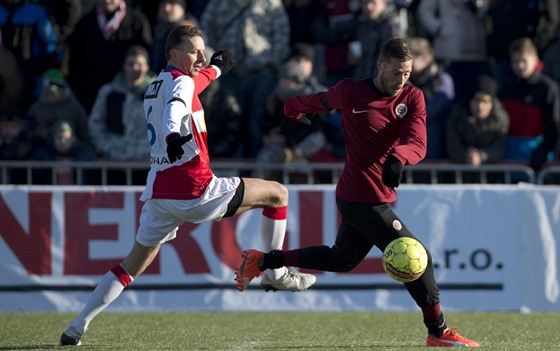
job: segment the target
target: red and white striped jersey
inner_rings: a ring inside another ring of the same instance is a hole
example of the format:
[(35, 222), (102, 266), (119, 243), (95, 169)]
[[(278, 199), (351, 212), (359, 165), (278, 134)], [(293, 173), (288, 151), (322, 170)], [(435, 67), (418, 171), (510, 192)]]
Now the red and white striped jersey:
[[(198, 96), (211, 82), (219, 76), (219, 69), (209, 66), (199, 72), (198, 76), (193, 78), (171, 67), (161, 71), (157, 78), (147, 89), (144, 95), (144, 108), (147, 120), (148, 138), (151, 146), (150, 167), (146, 187), (141, 197), (143, 201), (150, 198), (187, 200), (200, 198), (213, 177), (213, 173), (210, 167), (207, 140), (207, 132), (203, 108)], [(166, 151), (167, 147), (166, 138), (170, 133), (179, 133), (182, 137), (192, 133), (192, 140), (183, 145), (184, 154), (180, 160), (170, 164)]]

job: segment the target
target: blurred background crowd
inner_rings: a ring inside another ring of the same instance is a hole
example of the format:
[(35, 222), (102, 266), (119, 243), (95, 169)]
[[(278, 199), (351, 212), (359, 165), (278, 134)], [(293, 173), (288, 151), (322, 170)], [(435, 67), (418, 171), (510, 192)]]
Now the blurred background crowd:
[[(506, 162), (527, 164), (537, 171), (546, 164), (560, 160), (560, 0), (34, 0), (0, 0), (0, 160), (70, 160), (85, 161), (108, 160), (129, 161), (148, 160), (150, 151), (147, 141), (142, 99), (143, 92), (165, 65), (165, 39), (172, 26), (187, 24), (199, 27), (204, 31), (208, 60), (214, 50), (229, 49), (235, 54), (235, 69), (213, 83), (201, 96), (205, 111), (210, 155), (215, 159), (244, 159), (285, 164), (296, 162), (333, 162), (345, 158), (338, 111), (319, 116), (307, 127), (283, 117), (283, 102), (291, 96), (325, 90), (343, 78), (364, 79), (376, 75), (378, 51), (387, 39), (398, 36), (409, 40), (414, 56), (414, 64), (410, 82), (424, 91), (427, 109), (428, 149), (426, 160), (454, 162), (475, 165)], [(38, 172), (36, 183), (51, 183), (50, 174)], [(72, 184), (70, 174), (59, 176), (58, 183)], [(141, 177), (134, 182), (142, 185), (145, 180)]]

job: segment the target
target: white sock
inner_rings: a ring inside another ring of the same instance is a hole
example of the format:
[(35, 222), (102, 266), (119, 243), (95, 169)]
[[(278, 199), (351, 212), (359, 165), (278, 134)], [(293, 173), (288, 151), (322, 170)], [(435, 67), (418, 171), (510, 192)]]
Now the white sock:
[[(82, 335), (87, 331), (89, 325), (93, 318), (101, 312), (121, 294), (124, 289), (133, 279), (119, 265), (112, 270), (106, 273), (93, 292), (85, 306), (79, 315), (66, 330), (68, 335), (74, 334), (72, 330)], [(116, 273), (122, 275), (126, 274), (130, 280), (126, 283), (126, 277), (124, 277), (126, 285), (120, 280), (114, 272), (118, 266), (122, 271)]]
[[(282, 248), (286, 230), (287, 223), (287, 219), (275, 219), (268, 215), (263, 210), (263, 215), (261, 218), (261, 237), (263, 244), (264, 252), (268, 252), (272, 250), (281, 250)], [(267, 269), (264, 273), (268, 279), (275, 281), (283, 277), (287, 270), (286, 266), (279, 269)], [(274, 209), (266, 209), (270, 211)]]

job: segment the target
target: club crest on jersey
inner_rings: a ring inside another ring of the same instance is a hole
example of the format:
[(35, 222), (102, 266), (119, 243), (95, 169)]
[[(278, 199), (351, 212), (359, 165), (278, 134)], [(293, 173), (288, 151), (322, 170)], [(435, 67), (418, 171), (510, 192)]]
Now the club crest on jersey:
[(407, 114), (408, 110), (408, 106), (403, 103), (401, 103), (396, 106), (395, 111), (396, 117), (399, 119), (401, 119)]

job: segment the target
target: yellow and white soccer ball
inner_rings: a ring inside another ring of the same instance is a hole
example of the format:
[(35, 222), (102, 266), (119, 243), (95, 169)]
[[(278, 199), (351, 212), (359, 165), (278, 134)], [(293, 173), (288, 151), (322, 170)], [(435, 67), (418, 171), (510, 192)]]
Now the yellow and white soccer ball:
[(419, 278), (426, 270), (428, 262), (428, 256), (427, 252), (421, 243), (415, 239), (407, 237), (402, 237), (392, 241), (386, 248), (383, 253), (382, 262), (383, 268), (390, 277), (401, 282), (410, 282)]

